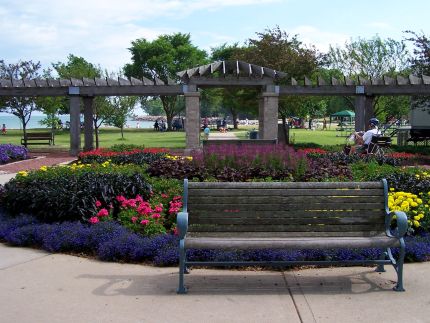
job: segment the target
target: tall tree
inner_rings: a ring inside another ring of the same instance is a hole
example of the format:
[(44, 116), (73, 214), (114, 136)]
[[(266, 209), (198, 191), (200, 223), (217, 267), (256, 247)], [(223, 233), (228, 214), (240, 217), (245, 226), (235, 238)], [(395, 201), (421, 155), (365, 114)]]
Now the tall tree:
[[(51, 64), (61, 78), (80, 78), (85, 77), (90, 78), (101, 77), (102, 73), (101, 67), (88, 62), (82, 57), (71, 54), (67, 57), (67, 62), (64, 63), (60, 62)], [(104, 97), (95, 97), (93, 103), (94, 112), (93, 115), (93, 122), (95, 130), (96, 148), (99, 148), (99, 128), (103, 123), (112, 113), (113, 108), (111, 102)]]
[[(367, 78), (381, 78), (383, 75), (394, 76), (408, 73), (409, 65), (409, 54), (404, 41), (397, 41), (391, 38), (383, 39), (377, 35), (370, 39), (358, 38), (345, 43), (344, 47), (332, 47), (331, 45), (327, 57), (327, 64), (332, 68), (340, 71), (347, 76), (355, 78), (359, 76)], [(391, 105), (386, 104), (388, 101), (392, 103), (397, 100), (396, 106), (405, 102), (405, 97), (393, 97), (388, 100), (381, 100), (378, 96), (374, 101), (374, 111), (376, 116), (383, 117), (386, 115), (394, 115), (395, 111), (391, 111)], [(349, 98), (350, 104), (353, 98)], [(403, 110), (408, 108), (403, 106)]]
[[(303, 79), (305, 75), (310, 76), (318, 67), (322, 65), (321, 55), (313, 46), (307, 47), (299, 40), (297, 35), (291, 35), (277, 27), (256, 33), (257, 38), (247, 40), (247, 48), (239, 53), (238, 58), (248, 62), (267, 67), (288, 73), (289, 77), (293, 77), (297, 79)], [(283, 126), (285, 138), (289, 138), (288, 129), (286, 121), (293, 111), (300, 111), (305, 103), (307, 99), (302, 97), (282, 97), (279, 102), (279, 114), (283, 122)], [(287, 80), (281, 80), (280, 83), (285, 83)]]
[[(133, 41), (132, 45), (129, 49), (132, 55), (132, 63), (128, 64), (124, 67), (125, 76), (140, 78), (145, 77), (151, 79), (158, 78), (162, 80), (167, 84), (171, 80), (178, 80), (176, 73), (180, 71), (206, 63), (206, 52), (199, 49), (191, 43), (190, 34), (175, 33), (171, 35), (162, 35), (153, 41), (149, 41), (143, 38)], [(178, 107), (176, 103), (177, 97), (173, 96), (160, 96), (167, 119), (168, 130), (172, 130), (172, 121), (177, 112)]]
[[(5, 97), (0, 104), (0, 109), (16, 116), (19, 118), (23, 127), (23, 134), (26, 135), (27, 125), (33, 112), (38, 109), (35, 98), (31, 97)], [(0, 78), (7, 79), (33, 79), (38, 77), (41, 66), (40, 62), (26, 61), (20, 61), (17, 63), (6, 64), (4, 60), (0, 60)]]
[[(410, 37), (406, 39), (413, 43), (414, 47), (413, 51), (413, 55), (410, 59), (411, 66), (414, 73), (418, 75), (424, 74), (425, 75), (430, 75), (430, 37), (426, 35), (422, 32), (421, 34), (411, 31), (405, 31)], [(423, 105), (429, 105), (430, 100), (430, 96), (422, 96), (420, 97), (414, 97), (412, 107), (414, 108), (419, 107)]]

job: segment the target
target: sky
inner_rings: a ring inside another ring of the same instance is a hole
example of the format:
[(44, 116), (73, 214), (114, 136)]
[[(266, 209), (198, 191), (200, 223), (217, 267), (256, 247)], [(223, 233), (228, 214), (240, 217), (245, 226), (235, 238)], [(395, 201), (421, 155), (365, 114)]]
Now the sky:
[(383, 38), (392, 38), (399, 41), (405, 38), (404, 30), (411, 30), (420, 33), (430, 34), (430, 0), (362, 0), (358, 1), (324, 0), (183, 0), (41, 0), (0, 0), (0, 58), (7, 63), (14, 63), (23, 60), (41, 61), (43, 69), (50, 67), (51, 63), (66, 62), (68, 53), (83, 57), (88, 61), (114, 72), (119, 71), (125, 64), (130, 62), (129, 48), (133, 40), (144, 38), (151, 41), (163, 34), (170, 34), (178, 32), (190, 34), (193, 44), (209, 52), (211, 48), (225, 43), (232, 44), (236, 42), (243, 44), (247, 39), (256, 37), (256, 33), (277, 26), (291, 35), (297, 35), (299, 40), (306, 44), (313, 44), (321, 51), (327, 51), (329, 45), (342, 46), (346, 41), (359, 38), (371, 38), (377, 34)]

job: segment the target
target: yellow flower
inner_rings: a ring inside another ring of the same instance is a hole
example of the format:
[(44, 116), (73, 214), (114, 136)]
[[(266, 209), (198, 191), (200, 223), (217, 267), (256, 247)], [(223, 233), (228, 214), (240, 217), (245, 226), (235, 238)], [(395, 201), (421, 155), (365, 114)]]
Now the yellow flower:
[(41, 166), (40, 169), (41, 171), (45, 171), (46, 173), (47, 169), (47, 166)]
[(418, 220), (417, 221), (421, 219), (422, 218), (418, 215), (416, 216), (414, 216), (414, 220)]
[(414, 220), (413, 222), (415, 227), (419, 227), (420, 225), (418, 221)]
[(417, 215), (421, 218), (420, 219), (424, 218), (424, 214), (422, 213), (421, 213)]
[(17, 174), (20, 176), (26, 177), (27, 175), (28, 177), (28, 172), (26, 171), (19, 171)]
[(394, 191), (394, 188), (390, 188), (390, 191)]

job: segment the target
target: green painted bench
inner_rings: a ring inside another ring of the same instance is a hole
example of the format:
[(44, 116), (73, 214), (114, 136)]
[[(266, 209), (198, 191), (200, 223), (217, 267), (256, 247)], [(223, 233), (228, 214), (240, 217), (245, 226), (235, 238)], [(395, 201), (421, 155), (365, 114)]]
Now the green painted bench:
[(54, 136), (52, 132), (40, 132), (36, 133), (26, 133), (26, 134), (21, 140), (21, 145), (23, 145), (26, 147), (29, 145), (41, 145), (46, 144), (50, 145), (54, 144)]
[[(184, 282), (184, 274), (189, 266), (239, 266), (262, 265), (277, 266), (306, 265), (330, 265), (337, 264), (360, 265), (377, 264), (377, 271), (384, 271), (384, 264), (392, 264), (397, 272), (397, 283), (393, 290), (404, 291), (402, 276), (405, 248), (404, 236), (408, 227), (406, 214), (400, 211), (388, 212), (388, 192), (386, 180), (375, 182), (250, 182), (243, 183), (223, 182), (189, 182), (185, 179), (184, 184), (183, 211), (178, 214), (177, 223), (180, 240), (179, 245), (180, 262), (179, 267), (179, 283), (178, 294), (186, 293)], [(203, 262), (187, 261), (186, 252), (188, 248), (203, 249), (314, 249), (349, 248), (379, 248), (383, 251), (380, 259), (369, 260), (323, 261), (215, 262)], [(399, 247), (399, 258), (395, 260), (391, 251), (391, 247)]]

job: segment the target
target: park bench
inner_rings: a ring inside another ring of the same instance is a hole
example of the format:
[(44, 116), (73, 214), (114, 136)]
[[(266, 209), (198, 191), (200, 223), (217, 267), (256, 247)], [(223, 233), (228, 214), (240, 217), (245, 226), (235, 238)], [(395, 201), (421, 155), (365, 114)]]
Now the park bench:
[[(179, 246), (179, 283), (178, 294), (186, 293), (184, 282), (184, 274), (189, 266), (244, 266), (257, 265), (261, 266), (322, 265), (344, 264), (349, 265), (378, 265), (377, 271), (384, 271), (384, 264), (392, 264), (397, 272), (397, 283), (393, 290), (403, 291), (402, 275), (405, 250), (404, 236), (408, 227), (406, 214), (399, 211), (389, 212), (387, 198), (388, 192), (386, 179), (379, 182), (250, 182), (243, 183), (223, 182), (184, 182), (183, 212), (178, 213), (177, 224), (180, 239)], [(215, 262), (187, 261), (186, 250), (191, 248), (196, 249), (232, 249), (236, 250), (271, 249), (324, 249), (347, 248), (380, 248), (382, 253), (380, 258), (371, 260), (323, 261), (283, 261), (255, 262), (241, 261), (227, 262), (221, 261)], [(395, 260), (391, 252), (391, 247), (399, 247), (399, 258)]]
[(40, 132), (36, 133), (26, 133), (24, 137), (21, 140), (21, 145), (23, 145), (26, 147), (29, 145), (41, 145), (46, 144), (50, 145), (54, 144), (54, 136), (52, 132)]

